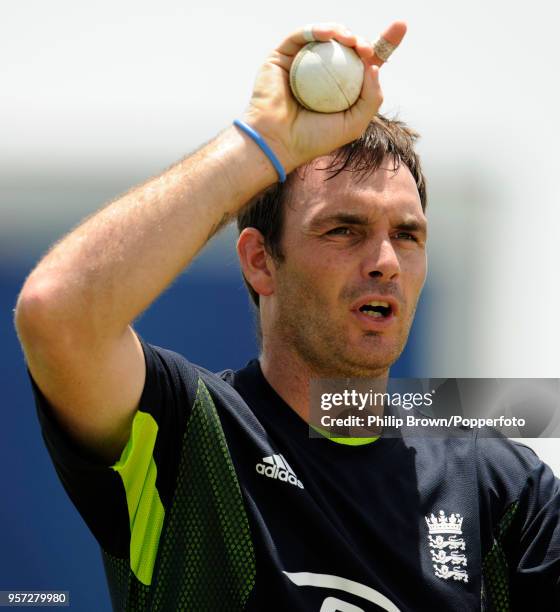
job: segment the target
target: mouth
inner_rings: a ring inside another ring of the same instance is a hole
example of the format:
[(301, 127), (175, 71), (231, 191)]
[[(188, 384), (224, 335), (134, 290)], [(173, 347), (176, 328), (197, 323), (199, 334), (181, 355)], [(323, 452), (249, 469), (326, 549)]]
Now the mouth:
[(385, 301), (372, 301), (365, 304), (358, 308), (359, 311), (372, 318), (388, 318), (392, 313), (392, 309), (391, 304)]
[(351, 306), (351, 310), (360, 312), (369, 317), (376, 319), (384, 319), (399, 315), (398, 314), (399, 306), (397, 300), (391, 296), (381, 295), (372, 295), (371, 294), (363, 297)]
[(368, 296), (363, 298), (351, 308), (352, 312), (369, 328), (376, 329), (389, 324), (394, 321), (398, 313), (398, 303), (395, 299), (384, 296)]

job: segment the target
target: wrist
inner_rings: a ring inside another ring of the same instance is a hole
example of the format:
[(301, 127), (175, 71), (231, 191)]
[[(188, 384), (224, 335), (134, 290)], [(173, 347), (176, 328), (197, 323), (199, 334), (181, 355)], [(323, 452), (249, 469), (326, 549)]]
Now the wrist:
[(282, 183), (286, 181), (286, 173), (282, 164), (274, 152), (260, 133), (253, 128), (248, 124), (236, 118), (233, 122), (234, 126), (250, 137), (261, 150), (268, 159), (274, 168), (278, 176), (278, 180)]
[(278, 174), (271, 162), (250, 136), (232, 124), (223, 131), (214, 142), (213, 151), (213, 156), (219, 167), (219, 172), (229, 186), (230, 198), (232, 208), (230, 212), (234, 213), (257, 194), (278, 181)]
[(278, 160), (287, 175), (293, 170), (300, 165), (292, 154), (282, 135), (283, 127), (287, 122), (279, 120), (275, 121), (269, 118), (264, 118), (252, 109), (250, 107), (240, 119), (253, 128), (263, 138)]

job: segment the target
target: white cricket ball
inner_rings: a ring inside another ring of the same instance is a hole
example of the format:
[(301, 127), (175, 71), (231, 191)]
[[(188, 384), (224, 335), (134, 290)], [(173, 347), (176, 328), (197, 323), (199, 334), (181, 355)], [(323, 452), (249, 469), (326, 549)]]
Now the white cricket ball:
[(354, 50), (333, 40), (326, 42), (311, 42), (304, 46), (294, 58), (290, 71), (290, 84), (293, 94), (300, 104), (309, 110), (325, 113), (332, 113), (346, 110), (352, 106), (357, 100), (361, 91), (364, 77), (364, 64)]

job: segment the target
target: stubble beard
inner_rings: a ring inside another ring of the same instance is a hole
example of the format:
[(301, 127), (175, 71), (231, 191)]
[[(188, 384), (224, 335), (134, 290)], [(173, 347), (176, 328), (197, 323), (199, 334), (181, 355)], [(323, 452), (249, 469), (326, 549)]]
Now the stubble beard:
[(278, 304), (278, 313), (274, 331), (284, 347), (296, 355), (315, 376), (323, 378), (339, 378), (356, 377), (375, 378), (386, 375), (390, 367), (400, 355), (405, 346), (410, 325), (390, 343), (384, 342), (383, 334), (376, 332), (361, 332), (371, 347), (371, 353), (362, 346), (353, 348), (350, 344), (346, 326), (343, 321), (333, 319), (320, 313), (318, 305), (309, 303), (306, 299), (297, 299), (293, 294), (285, 297)]

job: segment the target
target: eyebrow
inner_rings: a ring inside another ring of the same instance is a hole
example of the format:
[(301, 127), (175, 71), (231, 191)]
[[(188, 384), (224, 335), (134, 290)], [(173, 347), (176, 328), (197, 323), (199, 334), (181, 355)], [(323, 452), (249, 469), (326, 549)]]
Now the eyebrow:
[(326, 225), (335, 224), (362, 225), (368, 225), (370, 221), (367, 215), (344, 212), (338, 212), (333, 214), (315, 219), (311, 221), (310, 226), (311, 229), (320, 228)]
[(403, 231), (426, 233), (427, 227), (426, 223), (422, 221), (422, 222), (415, 219), (407, 219), (409, 220), (403, 221), (396, 225), (396, 229)]
[[(342, 224), (362, 226), (370, 225), (371, 221), (367, 215), (356, 213), (338, 212), (331, 215), (317, 218), (310, 223), (310, 229), (319, 229), (326, 225), (335, 224)], [(395, 229), (403, 231), (418, 232), (425, 233), (427, 229), (426, 223), (415, 218), (408, 218), (396, 224)]]

